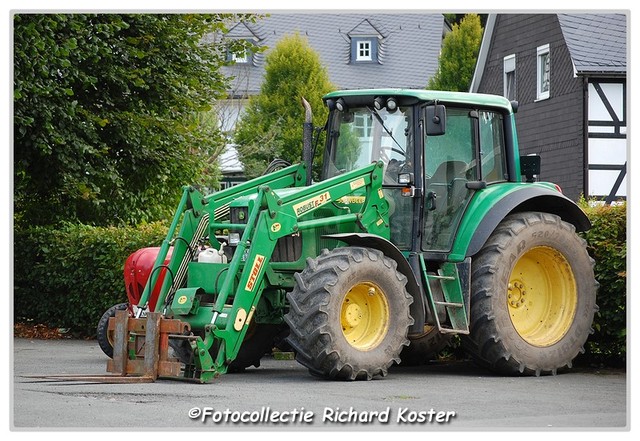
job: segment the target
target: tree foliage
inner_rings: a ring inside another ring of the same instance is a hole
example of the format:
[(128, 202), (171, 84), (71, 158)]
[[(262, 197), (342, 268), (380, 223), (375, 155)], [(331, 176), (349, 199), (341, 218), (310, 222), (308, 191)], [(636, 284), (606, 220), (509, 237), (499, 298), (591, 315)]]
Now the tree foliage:
[[(445, 13), (444, 12), (444, 16), (450, 26), (455, 24), (459, 24), (465, 18), (467, 14)], [(482, 27), (484, 28), (486, 24), (488, 18), (488, 14), (479, 14), (480, 22)]]
[(482, 37), (483, 30), (481, 23), (480, 16), (476, 14), (468, 14), (457, 24), (453, 24), (452, 31), (445, 36), (439, 60), (439, 68), (435, 75), (429, 79), (427, 87), (434, 90), (468, 91), (473, 75)]
[(260, 175), (274, 158), (283, 159), (291, 163), (300, 162), (302, 147), (302, 129), (305, 115), (301, 102), (303, 97), (310, 103), (316, 122), (326, 120), (327, 110), (320, 98), (334, 88), (329, 80), (327, 71), (323, 66), (319, 56), (299, 34), (283, 37), (266, 57), (265, 66), (265, 76), (260, 93), (250, 99), (246, 112), (238, 124), (235, 136), (240, 159), (245, 167), (245, 174), (249, 177)]
[(210, 109), (211, 104), (225, 89), (225, 79), (218, 69), (226, 60), (226, 49), (219, 43), (203, 44), (203, 35), (223, 33), (231, 16), (219, 14), (15, 14), (14, 19), (14, 206), (16, 224), (47, 225), (66, 220), (98, 225), (131, 223), (163, 217), (171, 212), (183, 185), (194, 183), (209, 185), (216, 179), (216, 158), (224, 144), (215, 124), (204, 124), (198, 113)]

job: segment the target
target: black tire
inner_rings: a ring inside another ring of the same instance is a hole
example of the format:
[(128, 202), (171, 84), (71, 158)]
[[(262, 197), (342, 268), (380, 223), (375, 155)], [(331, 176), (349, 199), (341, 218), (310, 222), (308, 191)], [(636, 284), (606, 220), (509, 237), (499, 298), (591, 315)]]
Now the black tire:
[[(285, 325), (267, 324), (257, 324), (252, 321), (239, 351), (235, 359), (231, 362), (227, 368), (227, 373), (240, 373), (250, 366), (259, 367), (262, 357), (273, 349), (273, 347), (283, 338), (283, 333), (289, 332)], [(190, 347), (185, 341), (180, 348), (173, 348), (180, 354), (179, 358), (182, 363), (188, 364), (192, 363), (193, 357)], [(210, 356), (215, 360), (218, 354), (219, 345), (214, 343), (209, 350)]]
[(558, 370), (571, 367), (573, 358), (584, 351), (583, 347), (590, 333), (594, 314), (597, 310), (596, 299), (597, 283), (594, 278), (593, 261), (587, 253), (586, 242), (576, 234), (574, 226), (551, 214), (536, 212), (522, 212), (505, 217), (472, 261), (472, 286), (470, 335), (463, 338), (464, 349), (480, 364), (500, 374), (513, 375), (535, 375), (556, 374)]
[[(235, 373), (242, 372), (248, 367), (254, 366), (256, 368), (260, 366), (260, 362), (263, 356), (272, 350), (278, 340), (280, 335), (286, 330), (286, 326), (273, 324), (257, 324), (252, 321), (239, 351), (235, 359), (228, 365), (227, 373)], [(211, 353), (212, 357), (216, 357), (216, 353)]]
[(302, 272), (295, 275), (296, 284), (292, 292), (287, 295), (291, 308), (284, 318), (290, 329), (289, 342), (296, 354), (296, 360), (305, 366), (314, 375), (326, 378), (350, 380), (369, 380), (377, 376), (386, 376), (389, 368), (394, 362), (399, 363), (399, 355), (403, 347), (408, 344), (407, 331), (413, 320), (409, 313), (409, 307), (413, 300), (406, 290), (407, 278), (396, 269), (396, 262), (377, 250), (360, 247), (344, 247), (330, 251), (324, 250), (317, 259), (307, 259), (307, 266)]
[(440, 333), (436, 326), (425, 326), (425, 330), (423, 334), (415, 336), (409, 336), (409, 345), (403, 349), (400, 355), (401, 361), (401, 366), (416, 366), (425, 364), (432, 360), (436, 359), (437, 355), (450, 344), (452, 335)]
[(121, 310), (128, 310), (128, 303), (121, 303), (111, 307), (103, 314), (98, 323), (96, 336), (100, 348), (109, 358), (113, 358), (113, 348), (112, 337), (109, 336), (108, 329), (108, 325), (110, 317), (115, 317), (116, 311)]

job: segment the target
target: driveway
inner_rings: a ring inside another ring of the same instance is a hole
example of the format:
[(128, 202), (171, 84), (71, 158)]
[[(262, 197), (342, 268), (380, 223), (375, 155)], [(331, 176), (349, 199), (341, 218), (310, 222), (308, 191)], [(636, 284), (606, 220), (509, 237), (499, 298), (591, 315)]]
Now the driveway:
[(248, 369), (244, 373), (225, 375), (209, 385), (167, 380), (141, 384), (96, 384), (72, 382), (44, 382), (23, 376), (31, 374), (104, 374), (107, 359), (94, 341), (64, 340), (35, 340), (15, 338), (13, 342), (12, 426), (13, 430), (58, 429), (106, 429), (120, 431), (151, 429), (176, 430), (263, 430), (414, 431), (523, 430), (586, 429), (623, 430), (628, 429), (627, 376), (622, 370), (578, 369), (555, 376), (518, 378), (497, 376), (469, 362), (436, 363), (419, 367), (394, 367), (386, 378), (365, 382), (339, 382), (322, 380), (309, 375), (304, 367), (291, 360), (276, 360), (270, 356), (263, 359), (261, 367)]

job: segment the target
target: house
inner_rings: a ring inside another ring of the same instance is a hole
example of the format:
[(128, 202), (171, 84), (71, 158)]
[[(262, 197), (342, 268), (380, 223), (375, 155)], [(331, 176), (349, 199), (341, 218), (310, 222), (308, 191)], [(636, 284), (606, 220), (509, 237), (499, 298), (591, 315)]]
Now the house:
[(489, 14), (470, 91), (484, 93), (498, 94), (519, 102), (516, 120), (520, 149), (525, 154), (539, 154), (542, 159), (541, 179), (559, 184), (567, 196), (575, 200), (582, 195), (602, 198), (609, 202), (619, 198), (626, 198), (627, 140), (626, 134), (628, 101), (626, 80), (627, 62), (627, 14)]
[[(442, 14), (394, 13), (301, 13), (273, 13), (252, 23), (240, 22), (230, 27), (225, 39), (248, 40), (259, 46), (267, 46), (267, 51), (241, 56), (229, 54), (234, 63), (223, 68), (223, 73), (232, 78), (232, 87), (227, 98), (218, 108), (223, 131), (232, 133), (236, 121), (241, 115), (249, 97), (259, 93), (265, 71), (265, 57), (282, 37), (296, 33), (306, 37), (310, 45), (318, 54), (328, 73), (330, 81), (340, 89), (387, 88), (425, 88), (429, 78), (437, 72), (439, 54), (444, 35), (451, 30)], [(224, 177), (232, 173), (222, 165)], [(227, 146), (227, 153), (233, 156), (233, 146)], [(230, 181), (222, 185), (233, 185)]]

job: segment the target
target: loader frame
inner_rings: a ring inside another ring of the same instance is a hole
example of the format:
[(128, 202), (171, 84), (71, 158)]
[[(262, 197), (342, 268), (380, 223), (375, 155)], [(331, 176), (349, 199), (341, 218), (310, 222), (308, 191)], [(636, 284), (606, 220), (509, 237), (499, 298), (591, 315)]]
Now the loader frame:
[[(154, 271), (135, 310), (135, 318), (127, 320), (127, 326), (123, 325), (124, 313), (113, 319), (109, 327), (115, 331), (114, 359), (108, 370), (121, 374), (140, 374), (141, 368), (137, 365), (152, 366), (152, 362), (135, 362), (142, 355), (133, 348), (150, 347), (135, 340), (150, 339), (147, 334), (134, 331), (153, 318), (153, 325), (146, 324), (146, 330), (154, 328), (169, 329), (165, 322), (177, 321), (180, 332), (160, 332), (161, 340), (182, 339), (188, 343), (193, 357), (179, 373), (173, 369), (157, 369), (157, 376), (181, 377), (207, 383), (227, 371), (228, 366), (236, 357), (268, 281), (264, 274), (270, 270), (270, 260), (278, 239), (329, 224), (346, 225), (355, 231), (364, 231), (382, 238), (389, 238), (388, 205), (381, 190), (383, 164), (378, 162), (358, 170), (326, 180), (309, 187), (302, 187), (306, 182), (306, 168), (304, 164), (292, 166), (262, 178), (205, 197), (192, 187), (185, 187), (172, 223), (158, 255)], [(215, 232), (223, 229), (243, 231), (230, 263), (224, 264), (191, 262), (198, 244), (208, 233), (209, 241), (215, 244)], [(311, 213), (324, 205), (333, 203), (357, 190), (365, 197), (359, 211), (321, 219), (308, 219)], [(206, 290), (200, 286), (183, 286), (189, 265), (206, 266), (211, 278), (223, 280), (214, 286), (214, 303), (200, 303), (200, 297)], [(243, 197), (248, 198), (249, 213), (245, 224), (232, 224), (227, 219), (230, 202)], [(166, 268), (168, 275), (162, 283), (154, 312), (148, 311), (149, 294), (157, 282), (158, 268)], [(174, 248), (168, 265), (163, 265), (170, 245)], [(201, 329), (201, 335), (186, 335), (186, 329)], [(128, 370), (123, 362), (128, 359)]]

